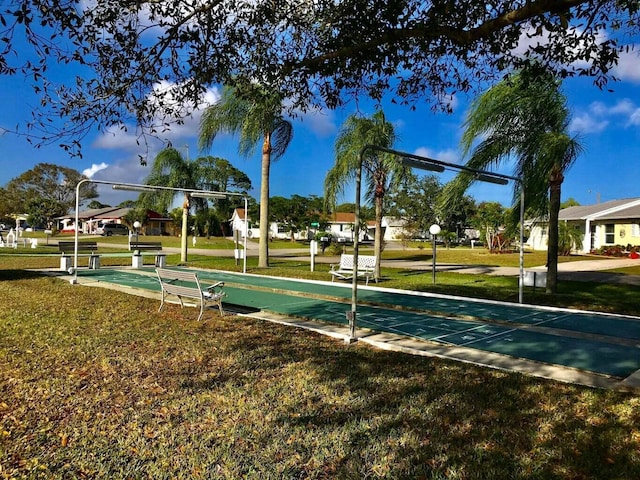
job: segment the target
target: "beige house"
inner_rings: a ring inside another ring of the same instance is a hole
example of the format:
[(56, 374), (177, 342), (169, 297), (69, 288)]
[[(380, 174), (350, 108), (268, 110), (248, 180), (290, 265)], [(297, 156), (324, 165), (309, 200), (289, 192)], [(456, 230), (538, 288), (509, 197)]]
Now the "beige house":
[[(586, 253), (603, 247), (616, 245), (627, 246), (640, 246), (640, 198), (632, 198), (628, 199), (614, 200), (594, 205), (569, 207), (560, 211), (559, 216), (559, 221), (566, 222), (580, 230), (583, 236), (583, 249), (578, 253)], [(527, 245), (536, 250), (547, 250), (548, 226), (546, 222), (537, 222), (532, 226)]]

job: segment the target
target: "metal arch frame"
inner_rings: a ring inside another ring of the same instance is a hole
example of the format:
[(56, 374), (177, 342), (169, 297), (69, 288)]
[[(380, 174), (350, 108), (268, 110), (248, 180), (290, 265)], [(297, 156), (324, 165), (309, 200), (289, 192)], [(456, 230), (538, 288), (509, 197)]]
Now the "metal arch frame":
[(239, 197), (243, 197), (245, 210), (244, 239), (244, 252), (243, 273), (246, 273), (248, 225), (247, 216), (248, 202), (247, 195), (235, 192), (223, 192), (193, 189), (187, 189), (161, 186), (149, 185), (103, 180), (82, 179), (76, 184), (74, 242), (74, 254), (73, 277), (70, 282), (73, 284), (77, 283), (78, 257), (79, 217), (80, 189), (82, 184), (87, 183), (111, 185), (116, 189), (128, 190), (133, 191), (157, 191), (164, 190), (182, 192), (189, 195), (193, 194), (197, 197), (226, 198), (232, 196)]
[[(519, 254), (519, 289), (518, 293), (519, 303), (523, 303), (524, 263), (524, 205), (525, 193), (522, 178), (468, 167), (392, 149), (381, 147), (371, 144), (367, 144), (362, 147), (359, 154), (356, 172), (355, 213), (354, 228), (355, 232), (353, 261), (354, 267), (358, 265), (359, 247), (359, 241), (362, 168), (364, 159), (364, 155), (367, 150), (374, 150), (401, 157), (404, 163), (413, 168), (419, 168), (430, 171), (441, 172), (448, 169), (472, 173), (478, 181), (505, 185), (510, 181), (518, 182), (520, 186), (520, 231)], [(357, 315), (357, 274), (352, 277), (352, 287), (351, 310), (347, 314), (349, 325), (349, 337), (346, 343), (352, 343), (357, 341), (356, 333)]]

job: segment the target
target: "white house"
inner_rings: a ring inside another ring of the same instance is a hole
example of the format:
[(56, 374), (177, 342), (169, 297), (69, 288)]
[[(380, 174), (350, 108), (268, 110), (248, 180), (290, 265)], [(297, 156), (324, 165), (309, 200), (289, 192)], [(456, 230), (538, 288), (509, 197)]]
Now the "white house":
[[(353, 242), (354, 238), (353, 228), (355, 223), (355, 213), (349, 212), (335, 212), (327, 220), (328, 226), (327, 231), (332, 234), (333, 237), (339, 241)], [(360, 235), (359, 240), (368, 240), (373, 239), (375, 228), (375, 221), (367, 221), (367, 233), (361, 232)]]
[[(622, 245), (640, 246), (640, 197), (610, 201), (593, 205), (569, 207), (560, 211), (558, 221), (570, 223), (583, 234), (583, 247), (580, 253), (586, 253), (605, 246)], [(547, 250), (548, 226), (547, 221), (541, 221), (533, 224), (527, 245), (536, 250)]]
[[(250, 226), (250, 219), (247, 218), (247, 211), (243, 208), (236, 208), (233, 212), (230, 221), (232, 231), (240, 231), (242, 236), (245, 231), (245, 226), (250, 233), (248, 237), (252, 237), (252, 234)], [(256, 238), (258, 233), (256, 232)]]

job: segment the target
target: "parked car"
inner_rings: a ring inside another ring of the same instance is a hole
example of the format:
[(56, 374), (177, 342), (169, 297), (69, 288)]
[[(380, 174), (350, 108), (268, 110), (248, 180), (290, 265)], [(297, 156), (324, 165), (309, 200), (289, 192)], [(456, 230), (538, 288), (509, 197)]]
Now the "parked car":
[(98, 229), (98, 233), (104, 236), (121, 235), (129, 235), (129, 229), (125, 225), (116, 223), (108, 223), (99, 228)]

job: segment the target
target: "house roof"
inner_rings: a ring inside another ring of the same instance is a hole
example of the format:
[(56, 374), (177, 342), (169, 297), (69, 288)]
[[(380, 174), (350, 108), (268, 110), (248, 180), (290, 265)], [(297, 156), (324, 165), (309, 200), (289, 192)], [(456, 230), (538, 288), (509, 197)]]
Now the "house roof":
[(115, 208), (103, 213), (93, 216), (94, 218), (101, 219), (110, 219), (121, 218), (128, 214), (131, 208)]
[[(104, 207), (106, 208), (94, 209), (89, 209), (78, 212), (78, 218), (81, 220), (104, 220), (119, 219), (128, 214), (131, 208), (127, 207), (122, 208), (116, 207)], [(150, 220), (161, 221), (172, 221), (172, 219), (164, 216), (152, 210), (147, 209), (147, 216)], [(59, 220), (66, 219), (74, 219), (76, 214), (70, 214), (61, 217), (55, 218)]]
[(246, 212), (244, 208), (235, 208), (231, 218), (231, 222), (232, 221), (237, 217), (241, 220), (245, 220), (246, 218)]
[[(118, 207), (105, 207), (97, 209), (91, 209), (83, 210), (78, 212), (78, 217), (83, 220), (88, 219), (94, 218), (100, 215), (117, 210), (118, 210)], [(75, 213), (71, 213), (66, 215), (55, 218), (59, 220), (68, 218), (69, 219), (75, 219)]]
[(575, 206), (560, 210), (559, 215), (559, 220), (608, 220), (632, 218), (640, 218), (640, 198), (631, 198), (627, 199), (613, 200), (599, 204), (584, 206)]
[(335, 212), (329, 216), (329, 222), (334, 223), (355, 223), (355, 213), (351, 212)]
[[(336, 212), (330, 215), (329, 214), (327, 221), (331, 224), (355, 224), (355, 213), (351, 212)], [(366, 222), (367, 226), (371, 227), (375, 227), (375, 220), (371, 220)]]

